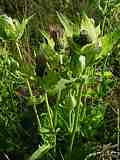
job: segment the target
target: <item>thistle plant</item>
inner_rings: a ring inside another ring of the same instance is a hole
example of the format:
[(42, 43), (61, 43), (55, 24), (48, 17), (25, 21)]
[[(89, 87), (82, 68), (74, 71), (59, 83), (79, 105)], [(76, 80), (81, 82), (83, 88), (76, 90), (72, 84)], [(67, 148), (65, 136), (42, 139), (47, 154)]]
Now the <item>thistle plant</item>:
[[(103, 36), (101, 32), (100, 25), (96, 26), (94, 21), (92, 18), (88, 18), (84, 13), (80, 24), (71, 22), (68, 18), (61, 14), (57, 13), (59, 19), (64, 28), (64, 32), (62, 31), (62, 37), (55, 37), (59, 40), (63, 42), (63, 47), (56, 50), (56, 40), (51, 36), (58, 35), (59, 31), (54, 29), (54, 34), (51, 33), (53, 30), (49, 33), (42, 31), (43, 36), (48, 42), (41, 44), (42, 50), (48, 58), (48, 62), (49, 69), (47, 74), (41, 79), (38, 78), (40, 87), (42, 87), (45, 93), (43, 96), (48, 111), (44, 114), (44, 118), (47, 122), (41, 124), (41, 131), (48, 131), (49, 135), (45, 136), (45, 132), (41, 132), (41, 134), (47, 147), (49, 143), (51, 147), (49, 149), (53, 148), (56, 155), (57, 138), (60, 133), (63, 133), (69, 137), (69, 143), (67, 147), (67, 154), (63, 155), (65, 159), (71, 159), (72, 151), (74, 146), (74, 142), (76, 138), (76, 134), (87, 135), (87, 132), (93, 132), (86, 129), (91, 127), (93, 131), (100, 125), (102, 120), (104, 116), (104, 109), (98, 108), (90, 113), (91, 117), (87, 115), (87, 100), (89, 96), (94, 102), (94, 98), (98, 103), (100, 107), (103, 96), (107, 90), (106, 86), (103, 87), (103, 83), (112, 77), (112, 73), (104, 68), (106, 67), (101, 68), (100, 72), (97, 72), (97, 66), (102, 62), (106, 64), (107, 59), (112, 49), (119, 39), (119, 32), (112, 32)], [(48, 95), (55, 96), (56, 98), (55, 103), (52, 107), (48, 99)], [(83, 124), (85, 125), (86, 122), (89, 125), (85, 128), (79, 127)], [(98, 122), (95, 129), (93, 126), (94, 120)], [(100, 81), (96, 81), (97, 75), (100, 79)], [(39, 146), (38, 150), (42, 147), (43, 146)], [(42, 153), (40, 151), (39, 157)], [(94, 135), (95, 132), (91, 133)], [(37, 154), (35, 152), (33, 155)], [(48, 122), (48, 125), (45, 124)]]
[[(42, 142), (40, 142), (37, 149), (31, 154), (33, 155), (26, 157), (30, 160), (41, 159), (46, 155), (49, 155), (56, 159), (58, 153), (65, 159), (72, 159), (72, 154), (75, 144), (76, 138), (81, 136), (86, 137), (95, 135), (97, 129), (101, 126), (104, 115), (105, 109), (103, 101), (103, 97), (107, 92), (109, 85), (108, 80), (110, 81), (112, 77), (112, 73), (106, 69), (106, 64), (113, 48), (118, 43), (120, 34), (117, 30), (104, 35), (101, 30), (101, 25), (95, 25), (95, 19), (89, 18), (84, 12), (80, 20), (73, 22), (66, 17), (62, 13), (57, 13), (59, 19), (63, 27), (61, 30), (53, 25), (49, 28), (48, 33), (42, 30), (41, 32), (45, 40), (44, 42), (40, 44), (39, 55), (36, 54), (36, 62), (39, 63), (35, 65), (32, 77), (27, 74), (23, 73), (24, 77), (24, 85), (26, 85), (29, 93), (26, 97), (26, 100), (31, 102), (36, 118), (37, 130), (37, 134), (41, 136)], [(24, 19), (21, 24), (16, 20), (14, 20), (2, 14), (0, 17), (0, 30), (1, 28), (0, 37), (6, 41), (14, 41), (18, 49), (20, 60), (21, 63), (23, 56), (20, 50), (19, 41), (23, 35), (26, 26), (30, 18)], [(36, 88), (41, 90), (38, 96), (34, 95), (33, 86), (37, 86)], [(59, 142), (63, 138), (65, 152), (62, 148)], [(39, 106), (42, 111), (38, 111), (38, 106)], [(79, 137), (79, 142), (81, 145), (81, 140)], [(42, 63), (45, 58), (45, 64)], [(47, 67), (47, 72), (44, 71)], [(38, 74), (43, 71), (43, 74)]]

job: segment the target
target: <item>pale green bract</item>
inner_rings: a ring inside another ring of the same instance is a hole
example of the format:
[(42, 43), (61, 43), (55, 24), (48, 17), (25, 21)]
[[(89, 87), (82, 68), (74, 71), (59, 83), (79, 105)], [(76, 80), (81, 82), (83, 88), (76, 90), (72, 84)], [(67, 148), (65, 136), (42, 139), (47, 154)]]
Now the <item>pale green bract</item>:
[(84, 14), (83, 19), (82, 17), (81, 27), (81, 31), (85, 30), (86, 31), (87, 31), (89, 38), (93, 41), (91, 42), (97, 44), (98, 42), (98, 37), (100, 34), (100, 26), (99, 24), (96, 28), (95, 26), (94, 22), (95, 24), (94, 20), (89, 18)]

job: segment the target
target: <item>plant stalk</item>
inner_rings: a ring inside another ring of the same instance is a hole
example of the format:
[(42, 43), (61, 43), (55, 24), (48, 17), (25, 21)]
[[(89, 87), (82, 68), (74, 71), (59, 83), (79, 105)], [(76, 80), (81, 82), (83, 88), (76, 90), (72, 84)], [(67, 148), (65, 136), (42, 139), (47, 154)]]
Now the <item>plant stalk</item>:
[[(38, 128), (40, 132), (41, 126), (40, 119), (39, 118), (37, 110), (35, 103), (33, 105), (33, 109), (35, 113), (38, 125)], [(30, 96), (32, 99), (33, 95), (32, 92), (29, 81), (27, 79), (28, 90), (29, 89)]]
[(50, 126), (51, 130), (54, 131), (54, 127), (52, 119), (51, 111), (49, 110), (51, 110), (49, 104), (48, 100), (47, 93), (45, 93), (45, 100), (47, 108), (49, 118)]
[(78, 124), (79, 114), (79, 110), (81, 106), (82, 102), (81, 98), (83, 87), (83, 83), (81, 87), (80, 86), (81, 90), (81, 91), (78, 92), (78, 103), (76, 104), (78, 104), (76, 109), (75, 116), (74, 124), (71, 138), (70, 149), (70, 154), (72, 151), (72, 149), (75, 136), (76, 131)]
[(22, 53), (21, 54), (20, 48), (18, 42), (16, 42), (16, 46), (19, 54), (20, 59), (23, 60)]
[(120, 133), (119, 135), (120, 131), (120, 109), (118, 107), (117, 112), (117, 131), (118, 129), (117, 138), (117, 147), (118, 159), (116, 160), (120, 160), (119, 159), (120, 154), (119, 156), (120, 149), (119, 146), (120, 148)]
[(59, 90), (57, 97), (57, 101), (55, 107), (55, 114), (54, 118), (55, 116), (54, 121), (54, 128), (56, 128), (57, 124), (57, 108), (58, 108), (61, 95), (61, 90)]

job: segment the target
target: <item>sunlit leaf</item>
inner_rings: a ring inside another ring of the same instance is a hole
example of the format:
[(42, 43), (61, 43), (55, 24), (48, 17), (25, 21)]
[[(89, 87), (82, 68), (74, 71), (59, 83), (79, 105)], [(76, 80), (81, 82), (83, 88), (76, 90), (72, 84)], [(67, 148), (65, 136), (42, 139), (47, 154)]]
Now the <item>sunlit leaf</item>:
[(81, 55), (80, 55), (79, 59), (81, 66), (81, 68), (82, 72), (85, 68), (85, 58), (86, 60), (85, 56)]

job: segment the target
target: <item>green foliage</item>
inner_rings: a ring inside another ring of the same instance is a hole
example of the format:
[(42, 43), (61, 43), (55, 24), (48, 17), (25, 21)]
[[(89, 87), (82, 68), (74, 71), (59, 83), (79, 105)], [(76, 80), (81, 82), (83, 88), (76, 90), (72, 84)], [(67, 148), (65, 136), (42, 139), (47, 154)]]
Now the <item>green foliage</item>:
[(13, 19), (12, 18), (7, 16), (8, 15), (1, 15), (0, 18), (0, 31), (1, 29), (0, 34), (0, 38), (2, 38), (4, 40), (12, 40), (16, 41), (20, 40), (25, 30), (26, 26), (28, 23), (28, 21), (32, 18), (30, 17), (27, 19), (23, 19), (21, 23), (17, 20)]
[(57, 15), (61, 23), (64, 27), (66, 36), (68, 37), (72, 37), (74, 33), (75, 35), (78, 34), (79, 34), (79, 24), (75, 24), (70, 20), (66, 17), (64, 16), (60, 13), (61, 14), (57, 13)]
[[(84, 109), (87, 110), (83, 112), (85, 113), (80, 114), (80, 122), (81, 120), (80, 125), (81, 123), (80, 128), (80, 133), (81, 133), (83, 137), (89, 137), (89, 138), (94, 136), (96, 133), (97, 128), (98, 128), (102, 125), (104, 117), (105, 107), (106, 106), (97, 106), (97, 105), (94, 107), (90, 109), (92, 110), (86, 109), (88, 110)], [(83, 114), (84, 116), (81, 115)], [(82, 116), (82, 120), (81, 118)]]
[[(96, 69), (97, 65), (109, 56), (109, 52), (111, 52), (114, 45), (118, 42), (119, 38), (119, 32), (113, 32), (102, 36), (100, 30), (100, 24), (96, 28), (93, 21), (85, 15), (81, 21), (81, 25), (75, 24), (67, 19), (66, 17), (61, 14), (57, 14), (64, 28), (64, 32), (63, 39), (65, 44), (63, 49), (56, 51), (54, 47), (56, 42), (55, 42), (54, 38), (49, 36), (49, 34), (42, 34), (47, 39), (48, 43), (42, 45), (44, 50), (47, 55), (48, 59), (49, 70), (47, 75), (42, 78), (39, 83), (46, 93), (52, 96), (53, 95), (57, 97), (55, 101), (53, 106), (50, 105), (48, 100), (45, 95), (45, 103), (47, 108), (47, 112), (41, 118), (42, 126), (41, 130), (44, 132), (40, 132), (44, 141), (53, 146), (56, 147), (57, 133), (58, 135), (62, 132), (64, 138), (66, 134), (69, 138), (69, 145), (66, 147), (69, 148), (69, 153), (70, 155), (74, 146), (74, 142), (77, 133), (82, 135), (84, 137), (94, 137), (98, 128), (102, 125), (102, 122), (104, 118), (104, 105), (101, 104), (102, 99), (105, 95), (110, 84), (108, 82), (111, 77), (111, 72), (107, 72), (106, 70), (102, 70), (99, 76), (101, 80), (97, 84), (96, 80), (97, 76)], [(79, 43), (73, 39), (74, 34), (79, 38), (83, 35), (79, 34), (81, 30), (84, 30), (91, 41), (89, 44), (84, 44), (82, 47), (80, 39), (79, 39)], [(86, 101), (90, 96), (93, 101), (98, 101), (98, 106), (93, 107), (93, 103), (88, 108)], [(69, 49), (69, 53), (66, 54), (66, 47), (70, 48)], [(56, 72), (55, 66), (60, 67)], [(46, 130), (49, 134), (44, 135)], [(62, 54), (62, 64), (60, 59)], [(105, 73), (110, 73), (110, 76), (109, 76)], [(102, 97), (100, 102), (99, 97)], [(80, 27), (78, 30), (78, 25)], [(54, 132), (56, 133), (54, 136)]]
[[(17, 148), (17, 138), (19, 137), (17, 131), (17, 124), (19, 120), (20, 112), (19, 108), (17, 108), (18, 102), (16, 97), (15, 92), (16, 87), (24, 83), (20, 75), (18, 74), (19, 64), (13, 57), (8, 55), (8, 53), (4, 48), (3, 53), (5, 54), (1, 55), (0, 56), (0, 129), (2, 132), (1, 131), (0, 142), (1, 142), (0, 146), (0, 150), (3, 151), (11, 151), (16, 150), (19, 148), (19, 144)], [(13, 136), (14, 135), (16, 136)]]
[[(104, 97), (107, 93), (112, 82), (112, 73), (106, 67), (108, 59), (115, 45), (119, 42), (120, 32), (116, 31), (110, 32), (106, 34), (103, 34), (104, 28), (104, 24), (99, 24), (96, 26), (95, 21), (83, 14), (81, 18), (74, 22), (62, 14), (56, 13), (65, 31), (54, 28), (48, 33), (44, 31), (40, 31), (44, 38), (43, 42), (40, 46), (40, 53), (36, 53), (35, 57), (40, 56), (38, 64), (25, 64), (22, 60), (23, 56), (21, 52), (18, 42), (22, 37), (30, 18), (23, 19), (21, 23), (5, 15), (0, 16), (0, 38), (6, 41), (14, 41), (20, 55), (20, 59), (18, 61), (7, 52), (0, 54), (0, 104), (1, 108), (0, 117), (1, 128), (10, 136), (10, 139), (5, 140), (6, 134), (1, 133), (1, 139), (2, 145), (5, 141), (5, 148), (8, 144), (6, 151), (15, 151), (15, 146), (19, 138), (14, 139), (12, 134), (16, 134), (17, 129), (16, 125), (19, 125), (19, 108), (17, 108), (18, 101), (16, 95), (16, 89), (23, 85), (27, 90), (27, 94), (23, 96), (27, 102), (25, 105), (29, 105), (29, 107), (34, 113), (34, 118), (33, 120), (37, 129), (37, 133), (41, 138), (40, 143), (36, 145), (35, 149), (30, 151), (31, 156), (26, 155), (31, 160), (41, 159), (50, 153), (53, 153), (53, 158), (60, 152), (63, 158), (68, 160), (68, 157), (72, 157), (74, 151), (77, 135), (79, 135), (78, 144), (81, 145), (82, 138), (91, 139), (96, 135), (98, 128), (102, 126), (103, 123), (105, 110)], [(41, 77), (35, 73), (35, 69), (37, 66), (41, 70), (43, 64), (48, 72)], [(43, 62), (42, 56), (46, 57), (45, 65)], [(61, 144), (62, 138), (65, 145)], [(34, 93), (37, 89), (38, 93)], [(14, 140), (15, 145), (12, 145)], [(18, 148), (22, 146), (22, 144)]]

